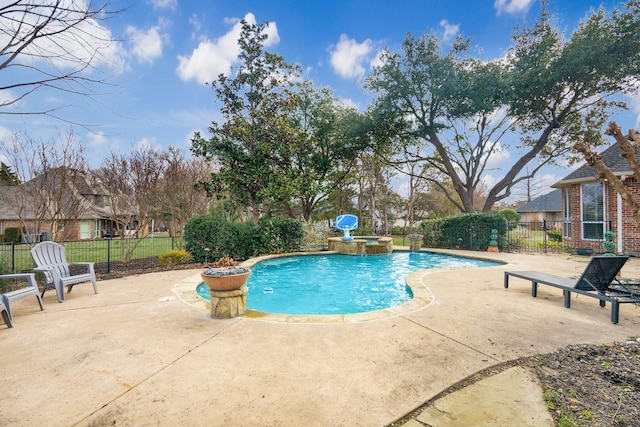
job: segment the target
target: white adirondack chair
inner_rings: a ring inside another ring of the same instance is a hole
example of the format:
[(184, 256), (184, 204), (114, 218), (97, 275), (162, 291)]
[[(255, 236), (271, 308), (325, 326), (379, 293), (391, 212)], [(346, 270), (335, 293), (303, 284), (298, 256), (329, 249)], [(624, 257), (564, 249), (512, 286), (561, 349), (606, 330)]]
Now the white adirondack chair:
[[(42, 294), (48, 289), (56, 288), (59, 303), (64, 302), (64, 288), (68, 286), (68, 292), (72, 290), (73, 285), (86, 282), (90, 282), (93, 284), (94, 292), (98, 294), (94, 265), (92, 262), (70, 263), (66, 262), (65, 248), (57, 243), (49, 241), (45, 241), (34, 246), (31, 250), (32, 259), (36, 265), (35, 272), (43, 272), (46, 278), (46, 282)], [(86, 268), (86, 273), (70, 275), (70, 266), (81, 266)]]

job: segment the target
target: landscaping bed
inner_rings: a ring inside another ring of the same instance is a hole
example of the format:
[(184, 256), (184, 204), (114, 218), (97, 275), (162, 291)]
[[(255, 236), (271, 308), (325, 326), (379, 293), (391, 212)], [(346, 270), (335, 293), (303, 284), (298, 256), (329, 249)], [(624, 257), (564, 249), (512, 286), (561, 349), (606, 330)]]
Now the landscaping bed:
[(618, 342), (606, 345), (571, 345), (555, 353), (532, 358), (529, 363), (536, 371), (543, 387), (545, 400), (550, 408), (558, 426), (640, 426), (640, 338), (634, 338), (623, 342)]
[(427, 407), (444, 396), (485, 378), (514, 366), (523, 366), (532, 369), (537, 375), (543, 389), (543, 396), (558, 427), (621, 427), (640, 426), (640, 338), (634, 337), (622, 342), (616, 342), (605, 345), (571, 345), (554, 353), (519, 359), (488, 368), (447, 389), (401, 419), (393, 423), (390, 427), (402, 426), (406, 422), (415, 417)]

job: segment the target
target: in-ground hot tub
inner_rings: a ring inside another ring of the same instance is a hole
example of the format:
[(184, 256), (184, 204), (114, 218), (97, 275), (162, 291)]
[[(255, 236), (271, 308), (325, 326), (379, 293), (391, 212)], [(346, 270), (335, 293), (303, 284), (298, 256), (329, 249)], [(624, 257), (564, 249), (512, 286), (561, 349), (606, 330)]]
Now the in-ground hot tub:
[(353, 240), (344, 240), (340, 237), (332, 237), (328, 239), (328, 247), (329, 251), (335, 251), (342, 254), (359, 255), (389, 254), (393, 252), (393, 237), (364, 236), (353, 237)]

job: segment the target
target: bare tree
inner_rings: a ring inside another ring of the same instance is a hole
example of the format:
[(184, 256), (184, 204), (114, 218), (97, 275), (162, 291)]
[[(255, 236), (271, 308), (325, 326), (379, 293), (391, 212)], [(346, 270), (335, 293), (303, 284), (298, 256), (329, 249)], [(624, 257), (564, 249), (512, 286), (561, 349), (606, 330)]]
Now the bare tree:
[(71, 131), (68, 135), (58, 135), (57, 139), (49, 141), (35, 140), (26, 134), (13, 134), (9, 141), (0, 141), (0, 151), (14, 171), (21, 184), (2, 188), (0, 192), (0, 200), (13, 214), (30, 233), (38, 234), (44, 231), (43, 224), (49, 224), (48, 228), (54, 238), (58, 238), (60, 233), (64, 228), (65, 221), (80, 219), (89, 207), (81, 192), (86, 176), (87, 162), (84, 145), (77, 141), (74, 135)]
[[(161, 182), (161, 188), (158, 194), (157, 209), (157, 219), (167, 221), (169, 232), (172, 237), (179, 237), (183, 235), (184, 226), (189, 219), (196, 215), (206, 213), (208, 209), (210, 200), (205, 191), (199, 191), (194, 188), (195, 184), (210, 179), (213, 169), (207, 161), (199, 158), (185, 159), (183, 152), (174, 147), (169, 147), (166, 157), (166, 167)], [(177, 239), (179, 247), (182, 239)]]
[(102, 66), (121, 67), (120, 58), (115, 52), (115, 41), (108, 30), (99, 23), (119, 11), (108, 12), (106, 4), (96, 5), (93, 1), (43, 0), (15, 0), (2, 2), (0, 6), (0, 69), (2, 76), (0, 83), (0, 114), (30, 115), (35, 114), (51, 116), (64, 121), (72, 122), (57, 113), (66, 106), (47, 108), (25, 109), (23, 100), (36, 91), (51, 91), (91, 98), (97, 94), (92, 87), (96, 84), (109, 84), (110, 75), (101, 70)]
[(143, 149), (139, 148), (128, 154), (112, 154), (104, 161), (103, 166), (94, 172), (94, 176), (97, 182), (109, 191), (110, 195), (111, 219), (118, 225), (118, 229), (121, 240), (121, 259), (126, 262), (130, 261), (134, 251), (142, 239), (151, 233), (150, 225), (152, 218), (151, 214), (156, 209), (160, 191), (162, 190), (161, 179), (166, 169), (166, 154), (154, 149)]

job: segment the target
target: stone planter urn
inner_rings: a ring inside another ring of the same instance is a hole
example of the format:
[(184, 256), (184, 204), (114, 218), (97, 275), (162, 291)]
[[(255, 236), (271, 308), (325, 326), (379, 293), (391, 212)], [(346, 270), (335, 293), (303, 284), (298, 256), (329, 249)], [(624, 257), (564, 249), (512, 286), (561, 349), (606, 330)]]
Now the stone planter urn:
[(231, 318), (243, 315), (246, 311), (246, 299), (247, 287), (243, 285), (248, 279), (251, 273), (250, 269), (242, 267), (225, 267), (209, 268), (200, 274), (203, 281), (209, 288), (209, 294), (211, 298), (211, 316), (214, 318)]
[(218, 291), (227, 291), (239, 289), (246, 283), (251, 273), (249, 269), (242, 267), (220, 267), (216, 268), (209, 268), (200, 274), (203, 281), (211, 290)]

